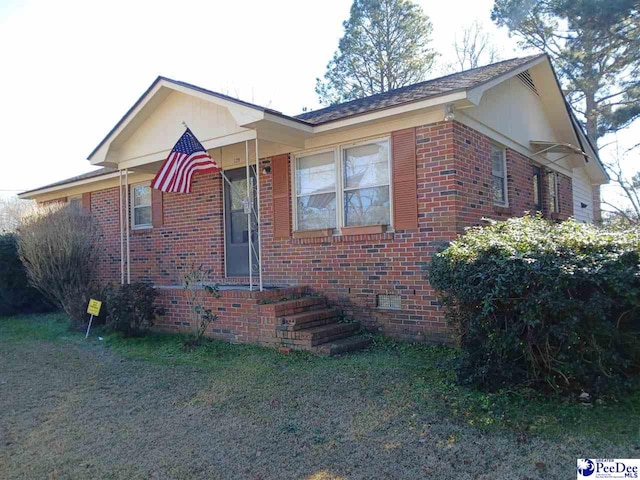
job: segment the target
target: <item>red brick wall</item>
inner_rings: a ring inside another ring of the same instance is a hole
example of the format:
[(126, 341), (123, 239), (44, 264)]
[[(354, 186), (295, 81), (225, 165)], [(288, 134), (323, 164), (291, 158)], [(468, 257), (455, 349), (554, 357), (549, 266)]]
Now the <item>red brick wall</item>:
[[(482, 224), (482, 218), (504, 219), (515, 216), (521, 216), (528, 212), (535, 212), (533, 189), (533, 161), (508, 147), (506, 151), (507, 179), (507, 191), (508, 207), (494, 206), (492, 189), (491, 140), (486, 136), (464, 125), (454, 122), (454, 142), (457, 161), (457, 180), (459, 194), (457, 204), (456, 227), (461, 234), (466, 226)], [(559, 173), (559, 185), (560, 215), (554, 216), (565, 220), (573, 214), (573, 199), (571, 178)], [(542, 184), (543, 214), (551, 218), (548, 184), (543, 168)]]
[(92, 192), (91, 197), (91, 213), (97, 220), (100, 226), (100, 249), (101, 253), (99, 261), (99, 280), (106, 283), (111, 282), (120, 282), (120, 269), (121, 253), (120, 228), (119, 206), (120, 202), (117, 187), (114, 188)]
[[(504, 218), (533, 210), (532, 161), (514, 151), (507, 150), (507, 182), (509, 205), (507, 209), (494, 207), (491, 182), (490, 138), (456, 122), (442, 122), (416, 128), (418, 228), (377, 234), (301, 239), (273, 239), (272, 175), (260, 175), (264, 277), (265, 283), (303, 285), (327, 297), (330, 302), (341, 307), (347, 315), (360, 320), (366, 327), (400, 339), (439, 341), (450, 337), (435, 293), (426, 280), (423, 268), (440, 245), (452, 240), (468, 226), (482, 223), (483, 217)], [(192, 195), (165, 194), (163, 200), (164, 226), (131, 233), (131, 280), (146, 280), (165, 286), (181, 284), (184, 270), (192, 264), (202, 264), (213, 271), (216, 278), (224, 282), (224, 253), (222, 183), (220, 175), (202, 175), (195, 178)], [(118, 190), (116, 188), (93, 193), (92, 210), (100, 220), (104, 233), (103, 278), (116, 281), (120, 279), (118, 213)], [(246, 300), (222, 314), (216, 335), (235, 341), (256, 341), (258, 330), (254, 302)], [(188, 317), (180, 291), (164, 289), (161, 300), (169, 313), (163, 324), (163, 328), (182, 328)], [(402, 311), (376, 309), (376, 294), (400, 294), (402, 301)], [(572, 207), (570, 178), (560, 180), (561, 211), (566, 215)], [(261, 168), (271, 163), (262, 159)], [(228, 308), (217, 302), (215, 308)]]

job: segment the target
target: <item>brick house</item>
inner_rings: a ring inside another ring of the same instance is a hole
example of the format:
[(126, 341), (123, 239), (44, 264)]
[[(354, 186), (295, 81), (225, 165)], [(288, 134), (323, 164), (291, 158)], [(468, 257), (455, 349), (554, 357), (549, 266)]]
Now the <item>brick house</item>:
[[(100, 276), (104, 282), (148, 281), (158, 287), (166, 313), (157, 324), (165, 330), (190, 329), (181, 278), (193, 263), (212, 268), (222, 296), (210, 302), (219, 316), (209, 334), (232, 341), (291, 346), (333, 353), (355, 348), (367, 342), (355, 334), (359, 326), (400, 339), (415, 341), (446, 341), (451, 338), (436, 296), (424, 276), (423, 267), (437, 247), (461, 234), (467, 226), (481, 224), (484, 218), (505, 218), (536, 211), (556, 221), (572, 217), (589, 223), (599, 219), (599, 186), (609, 181), (595, 151), (566, 104), (547, 55), (539, 55), (505, 61), (292, 117), (188, 84), (159, 77), (89, 156), (90, 163), (102, 169), (21, 194), (21, 198), (77, 203), (91, 212), (102, 226)], [(195, 176), (192, 194), (167, 194), (151, 189), (148, 185), (182, 131), (184, 120), (228, 176), (228, 183), (218, 173)], [(245, 215), (246, 191), (252, 192), (255, 215)]]

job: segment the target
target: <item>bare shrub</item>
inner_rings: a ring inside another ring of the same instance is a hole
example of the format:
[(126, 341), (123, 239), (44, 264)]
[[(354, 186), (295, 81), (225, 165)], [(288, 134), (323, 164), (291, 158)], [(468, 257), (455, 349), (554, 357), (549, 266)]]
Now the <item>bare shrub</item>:
[(63, 309), (70, 318), (73, 327), (79, 327), (87, 322), (86, 308), (91, 292), (96, 289), (96, 267), (98, 255), (98, 226), (93, 217), (82, 209), (60, 204), (37, 206), (28, 214), (23, 217), (18, 228), (18, 247), (20, 256), (32, 285), (39, 290), (55, 305)]
[(184, 347), (190, 347), (200, 345), (210, 324), (216, 321), (218, 317), (211, 308), (206, 308), (207, 298), (219, 298), (219, 294), (217, 285), (211, 285), (212, 269), (205, 269), (201, 263), (199, 266), (192, 265), (190, 269), (184, 276), (184, 288), (187, 293), (187, 304), (189, 309), (194, 338), (187, 340)]

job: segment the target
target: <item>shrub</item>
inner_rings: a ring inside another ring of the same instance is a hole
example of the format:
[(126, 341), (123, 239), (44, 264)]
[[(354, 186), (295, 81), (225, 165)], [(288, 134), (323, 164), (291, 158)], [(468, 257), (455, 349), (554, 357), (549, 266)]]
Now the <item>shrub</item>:
[(29, 285), (27, 275), (18, 254), (16, 234), (0, 234), (0, 317), (22, 313), (35, 313), (48, 311), (52, 309), (41, 293)]
[(79, 327), (87, 323), (86, 309), (91, 292), (96, 289), (96, 267), (98, 255), (98, 226), (92, 216), (83, 210), (69, 205), (55, 204), (36, 208), (32, 213), (23, 217), (18, 228), (18, 251), (32, 285), (40, 291), (55, 305), (63, 309), (70, 318), (73, 327)]
[(184, 347), (196, 346), (200, 344), (207, 330), (209, 325), (218, 319), (217, 315), (213, 313), (212, 309), (205, 307), (207, 298), (219, 298), (219, 294), (217, 286), (212, 286), (211, 281), (212, 269), (205, 269), (201, 263), (197, 268), (194, 264), (184, 277), (184, 288), (187, 293), (187, 304), (189, 308), (194, 337), (193, 341), (187, 341)]
[(457, 375), (461, 382), (492, 390), (507, 386), (526, 384), (541, 388), (547, 385), (558, 391), (588, 391), (594, 393), (625, 385), (640, 365), (640, 235), (638, 230), (608, 230), (570, 220), (559, 224), (553, 224), (539, 217), (525, 217), (473, 228), (443, 251), (434, 255), (428, 271), (431, 283), (439, 292), (449, 318), (458, 329), (462, 352)]
[(108, 330), (120, 332), (126, 336), (139, 336), (144, 334), (153, 326), (156, 315), (162, 314), (162, 309), (155, 305), (155, 300), (157, 296), (157, 292), (152, 285), (143, 283), (134, 283), (116, 286), (106, 291), (106, 326)]

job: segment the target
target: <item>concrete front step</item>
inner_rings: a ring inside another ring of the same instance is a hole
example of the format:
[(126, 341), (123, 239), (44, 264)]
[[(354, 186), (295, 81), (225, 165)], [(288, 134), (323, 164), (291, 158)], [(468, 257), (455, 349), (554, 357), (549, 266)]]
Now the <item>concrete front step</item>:
[(341, 310), (334, 308), (322, 308), (324, 309), (311, 310), (291, 315), (284, 316), (278, 318), (278, 330), (286, 330), (290, 331), (303, 329), (337, 322), (338, 318), (341, 314)]
[(370, 337), (362, 335), (354, 335), (334, 341), (323, 343), (311, 348), (311, 351), (323, 355), (331, 356), (360, 350), (366, 348), (370, 344), (372, 340)]

